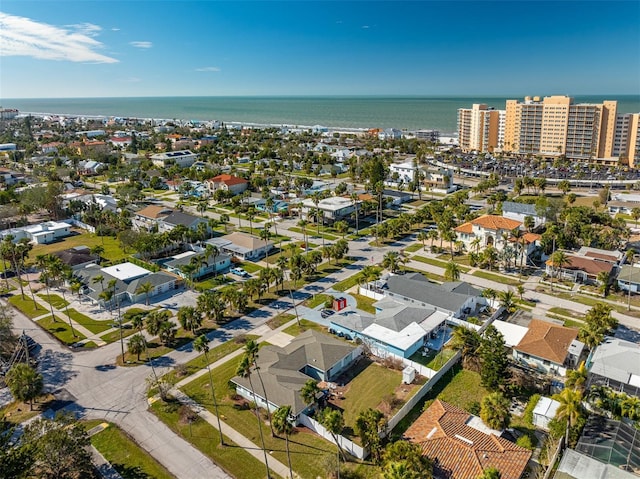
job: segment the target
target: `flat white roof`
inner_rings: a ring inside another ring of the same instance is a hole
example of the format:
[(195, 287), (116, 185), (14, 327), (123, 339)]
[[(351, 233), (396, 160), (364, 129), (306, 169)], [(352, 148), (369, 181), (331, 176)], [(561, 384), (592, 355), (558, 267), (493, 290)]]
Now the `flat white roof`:
[(150, 274), (150, 271), (146, 269), (129, 262), (128, 262), (108, 267), (102, 268), (101, 271), (114, 277), (122, 281), (127, 281), (131, 280)]
[(559, 402), (547, 397), (542, 396), (537, 403), (533, 411), (534, 416), (536, 415), (543, 416), (549, 418), (554, 418), (557, 410), (560, 405)]
[(512, 347), (516, 345), (520, 342), (527, 332), (528, 328), (518, 325), (499, 320), (496, 320), (492, 323), (503, 336), (507, 347)]
[(191, 256), (196, 255), (196, 252), (192, 251), (186, 251), (188, 252), (181, 253), (173, 256), (174, 259), (180, 259)]
[[(323, 210), (332, 211), (338, 210), (346, 207), (353, 206), (353, 201), (349, 198), (342, 197), (336, 196), (338, 197), (332, 197), (321, 200), (318, 203), (318, 207)], [(313, 200), (308, 198), (303, 201), (304, 207), (315, 208), (315, 204)]]
[(400, 332), (396, 332), (374, 323), (369, 326), (362, 331), (362, 334), (385, 343), (386, 344), (396, 347), (404, 351), (411, 346), (417, 341), (424, 337), (427, 332), (414, 322), (409, 325)]

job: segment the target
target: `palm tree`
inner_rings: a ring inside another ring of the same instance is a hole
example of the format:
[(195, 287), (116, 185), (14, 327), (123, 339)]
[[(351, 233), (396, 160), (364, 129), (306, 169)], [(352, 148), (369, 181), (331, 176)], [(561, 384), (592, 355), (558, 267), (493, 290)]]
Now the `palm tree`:
[(299, 228), (301, 228), (303, 236), (303, 240), (305, 244), (305, 246), (307, 246), (307, 242), (306, 227), (308, 224), (308, 220), (302, 219), (300, 220), (299, 220), (297, 224)]
[(271, 431), (272, 436), (274, 436), (273, 428), (271, 422), (271, 415), (267, 393), (266, 389), (263, 382), (262, 377), (260, 373), (260, 368), (257, 362), (259, 355), (259, 345), (255, 340), (251, 339), (245, 343), (245, 353), (254, 369), (257, 373), (263, 391), (266, 404), (266, 408)]
[(338, 436), (341, 434), (345, 426), (344, 418), (341, 412), (336, 409), (325, 408), (320, 418), (321, 423), (332, 436), (337, 446), (337, 466), (338, 476), (339, 478), (340, 460), (340, 456), (342, 456), (344, 461), (346, 461)]
[(426, 250), (426, 240), (429, 239), (427, 233), (423, 231), (422, 231), (418, 233), (417, 238), (418, 241), (422, 242), (423, 246), (423, 250)]
[(190, 331), (195, 337), (196, 330), (201, 327), (202, 321), (202, 317), (199, 311), (195, 307), (189, 306), (184, 306), (179, 308), (177, 318), (183, 329)]
[(300, 395), (304, 403), (308, 406), (314, 404), (320, 391), (316, 381), (312, 379), (308, 379), (305, 383), (301, 389)]
[(501, 430), (509, 426), (510, 418), (510, 411), (509, 413), (510, 401), (500, 392), (494, 392), (487, 395), (482, 399), (480, 417), (489, 428)]
[(250, 207), (245, 214), (246, 218), (247, 218), (250, 224), (250, 234), (254, 234), (252, 232), (252, 222), (255, 217), (256, 217), (257, 213), (253, 207)]
[(479, 365), (480, 358), (479, 360), (478, 352), (482, 342), (482, 339), (480, 335), (476, 330), (462, 326), (458, 326), (453, 330), (451, 339), (449, 345), (450, 348), (461, 352), (462, 361), (464, 366), (468, 369), (473, 370), (477, 370)]
[(517, 306), (515, 300), (515, 295), (513, 291), (508, 290), (506, 291), (502, 291), (498, 294), (500, 301), (500, 306), (504, 308), (508, 313), (512, 313), (517, 310)]
[(41, 270), (40, 281), (44, 283), (46, 289), (48, 301), (49, 304), (53, 322), (56, 322), (56, 318), (54, 313), (53, 306), (50, 294), (49, 283), (52, 278), (50, 270), (50, 266), (51, 264), (49, 255), (38, 255), (35, 262), (37, 267)]
[(208, 359), (209, 343), (205, 335), (201, 335), (193, 341), (193, 349), (204, 354), (209, 376), (212, 397), (214, 405), (216, 418), (217, 418), (219, 432), (220, 438), (220, 444), (224, 446), (224, 441), (222, 431), (221, 429), (220, 416), (218, 408), (217, 399), (215, 393), (214, 384), (212, 375), (210, 367), (210, 363)]
[(502, 477), (501, 472), (500, 474), (499, 470), (494, 467), (490, 467), (488, 468), (483, 470), (483, 473), (476, 479), (501, 479)]
[(633, 396), (625, 395), (627, 396), (620, 402), (621, 412), (622, 415), (630, 419), (635, 421), (640, 419), (640, 398)]
[[(550, 258), (552, 269), (556, 276), (558, 276), (562, 268), (566, 265), (570, 264), (569, 257), (565, 252), (561, 250), (557, 250), (552, 254)], [(551, 279), (551, 285), (553, 290), (553, 273)]]
[(574, 370), (567, 370), (566, 374), (567, 378), (565, 382), (565, 387), (568, 387), (579, 390), (583, 390), (587, 378), (588, 372), (584, 361), (582, 361), (578, 368)]
[(137, 294), (145, 294), (146, 304), (148, 307), (149, 303), (149, 297), (150, 293), (154, 290), (154, 286), (149, 282), (146, 282), (139, 285), (135, 292)]
[(394, 251), (389, 251), (384, 255), (382, 265), (384, 267), (393, 273), (397, 272), (399, 270), (400, 260), (400, 256), (398, 252)]
[(267, 473), (267, 478), (270, 479), (270, 473), (267, 456), (265, 443), (262, 428), (262, 424), (259, 415), (257, 403), (257, 398), (254, 387), (253, 388), (251, 377), (251, 362), (248, 356), (245, 353), (235, 373), (240, 377), (249, 379), (250, 388), (253, 395), (255, 407), (254, 411), (258, 424), (260, 438), (264, 457), (264, 461)]
[(355, 236), (359, 236), (359, 214), (358, 207), (359, 197), (357, 193), (353, 192), (350, 197), (354, 207), (355, 221)]
[(285, 440), (288, 463), (290, 475), (290, 479), (294, 479), (291, 461), (289, 445), (289, 436), (293, 430), (293, 427), (289, 419), (291, 412), (291, 406), (285, 405), (286, 406), (281, 406), (274, 412), (272, 417), (274, 430), (279, 435), (285, 434)]
[(386, 464), (383, 471), (382, 476), (383, 479), (421, 479), (424, 477), (418, 472), (413, 470), (410, 466), (407, 461), (403, 460), (404, 461), (393, 461)]
[(137, 354), (137, 361), (140, 361), (140, 354), (144, 351), (145, 347), (143, 335), (139, 334), (134, 334), (128, 341), (127, 347), (130, 354)]
[(567, 419), (567, 441), (569, 430), (574, 423), (575, 425), (582, 413), (583, 409), (582, 405), (583, 395), (581, 391), (569, 388), (564, 388), (561, 393), (553, 395), (553, 399), (561, 403), (556, 412), (556, 418), (560, 420)]
[(460, 278), (461, 270), (459, 265), (453, 261), (449, 261), (446, 265), (444, 276), (447, 281), (458, 281)]
[(267, 270), (269, 267), (269, 253), (267, 249), (268, 247), (268, 243), (269, 239), (271, 236), (269, 229), (270, 228), (270, 224), (266, 223), (264, 227), (260, 232), (260, 239), (262, 239), (265, 243), (265, 258), (267, 265)]

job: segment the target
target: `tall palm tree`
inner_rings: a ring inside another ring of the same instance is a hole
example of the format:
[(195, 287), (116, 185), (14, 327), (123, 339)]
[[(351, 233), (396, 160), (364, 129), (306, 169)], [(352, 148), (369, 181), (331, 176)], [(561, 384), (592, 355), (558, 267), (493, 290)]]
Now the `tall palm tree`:
[(515, 296), (514, 291), (508, 290), (506, 291), (502, 291), (498, 293), (500, 301), (500, 306), (504, 308), (507, 312), (511, 313), (515, 312), (517, 308), (515, 300)]
[(382, 265), (391, 272), (394, 273), (398, 271), (401, 262), (399, 253), (395, 251), (389, 251), (384, 255)]
[(359, 213), (358, 209), (359, 197), (357, 193), (353, 192), (352, 194), (351, 192), (350, 198), (352, 202), (354, 207), (355, 219), (355, 236), (357, 237), (359, 234)]
[(150, 293), (154, 290), (154, 286), (149, 282), (146, 282), (139, 285), (135, 292), (137, 294), (145, 294), (145, 298), (146, 300), (145, 302), (148, 307), (149, 303), (149, 297)]
[(251, 362), (248, 356), (245, 354), (242, 358), (240, 363), (236, 371), (237, 375), (243, 378), (248, 378), (250, 386), (254, 399), (255, 408), (254, 411), (258, 424), (260, 438), (264, 457), (264, 461), (267, 473), (267, 478), (271, 479), (265, 443), (262, 428), (262, 423), (259, 416), (257, 403), (257, 399), (251, 378)]
[(208, 358), (209, 346), (209, 342), (205, 335), (201, 335), (193, 341), (193, 349), (204, 354), (209, 376), (211, 391), (212, 396), (214, 405), (215, 413), (217, 419), (220, 438), (220, 444), (224, 446), (224, 441), (221, 426), (217, 400), (215, 393), (214, 383)]
[(318, 388), (317, 381), (310, 379), (305, 382), (305, 383), (301, 389), (300, 395), (304, 403), (309, 406), (315, 403), (317, 399), (320, 389)]
[(100, 275), (96, 275), (91, 279), (92, 284), (95, 284), (100, 283), (101, 287), (101, 290), (104, 291), (104, 276)]
[(308, 224), (308, 220), (304, 219), (302, 219), (298, 221), (297, 225), (302, 231), (303, 236), (303, 240), (305, 244), (305, 250), (307, 246), (308, 248), (307, 241), (306, 227)]
[(248, 358), (251, 364), (258, 375), (259, 381), (264, 392), (264, 396), (266, 404), (266, 408), (272, 436), (274, 435), (273, 427), (271, 423), (271, 414), (269, 406), (269, 402), (266, 389), (263, 382), (262, 377), (260, 373), (260, 368), (258, 364), (259, 350), (259, 345), (256, 340), (250, 339), (245, 344), (245, 354)]
[[(552, 269), (556, 276), (558, 276), (562, 268), (566, 265), (570, 264), (569, 257), (565, 252), (561, 250), (557, 250), (550, 257)], [(553, 274), (551, 280), (551, 285), (553, 290)]]
[(553, 399), (561, 403), (556, 412), (556, 418), (561, 420), (566, 418), (567, 422), (567, 440), (569, 439), (568, 434), (571, 426), (577, 422), (582, 413), (583, 409), (582, 405), (583, 395), (581, 391), (569, 388), (564, 388), (561, 393), (553, 395)]
[(56, 319), (50, 294), (49, 286), (52, 276), (50, 269), (51, 264), (50, 260), (49, 255), (37, 255), (35, 262), (36, 266), (41, 270), (40, 281), (44, 283), (47, 294), (48, 302), (49, 304), (53, 322), (57, 321)]
[(341, 412), (336, 409), (329, 408), (325, 408), (320, 418), (321, 423), (332, 436), (337, 446), (337, 476), (340, 477), (340, 455), (346, 461), (338, 436), (341, 434), (345, 426), (344, 418)]
[(268, 222), (260, 232), (260, 239), (262, 239), (265, 243), (265, 258), (267, 265), (267, 270), (269, 267), (269, 253), (267, 249), (268, 247), (268, 243), (269, 239), (271, 236), (269, 229), (270, 228), (270, 224)]
[(289, 443), (289, 436), (293, 430), (293, 427), (289, 419), (291, 412), (291, 406), (287, 405), (284, 406), (280, 406), (273, 414), (272, 418), (274, 427), (276, 434), (280, 435), (285, 434), (285, 441), (290, 477), (290, 479), (294, 479), (290, 454)]

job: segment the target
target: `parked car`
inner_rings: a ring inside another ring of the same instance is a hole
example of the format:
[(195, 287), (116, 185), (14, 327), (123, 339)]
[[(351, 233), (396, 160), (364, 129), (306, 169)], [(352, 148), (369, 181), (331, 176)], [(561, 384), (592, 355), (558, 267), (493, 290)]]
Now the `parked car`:
[(326, 318), (336, 313), (334, 312), (336, 311), (329, 309), (322, 309), (321, 312), (321, 316), (324, 318)]
[(250, 277), (250, 274), (246, 272), (243, 268), (237, 267), (236, 268), (232, 268), (230, 269), (230, 273), (241, 277), (244, 278)]

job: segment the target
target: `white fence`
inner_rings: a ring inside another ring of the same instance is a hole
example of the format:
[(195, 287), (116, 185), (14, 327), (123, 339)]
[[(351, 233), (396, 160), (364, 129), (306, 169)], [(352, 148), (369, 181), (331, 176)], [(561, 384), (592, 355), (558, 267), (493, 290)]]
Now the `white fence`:
[(96, 233), (96, 228), (92, 226), (80, 221), (73, 218), (69, 218), (69, 219), (62, 220), (62, 221), (71, 225), (74, 226), (84, 229), (92, 233)]
[(384, 295), (380, 293), (375, 292), (375, 291), (370, 289), (364, 288), (360, 286), (359, 289), (358, 293), (363, 296), (374, 299), (378, 301), (384, 298)]
[(387, 430), (390, 432), (424, 397), (432, 388), (459, 360), (461, 356), (461, 352), (457, 351), (445, 364), (442, 368), (438, 371), (421, 387), (419, 391), (406, 402), (403, 406), (388, 422)]
[[(335, 441), (332, 434), (329, 432), (319, 423), (305, 414), (301, 414), (298, 419), (300, 423), (328, 441), (335, 444)], [(356, 444), (352, 441), (340, 435), (338, 435), (339, 446), (344, 450), (348, 452), (353, 456), (359, 459), (363, 459), (368, 456), (368, 451), (362, 447)]]

